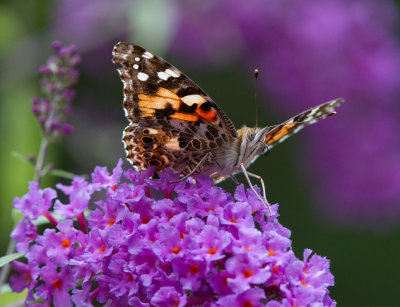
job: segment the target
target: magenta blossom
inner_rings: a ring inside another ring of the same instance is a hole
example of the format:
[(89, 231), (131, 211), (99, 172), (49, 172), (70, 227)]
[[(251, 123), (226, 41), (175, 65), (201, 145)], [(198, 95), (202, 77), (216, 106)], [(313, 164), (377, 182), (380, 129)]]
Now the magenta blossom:
[[(162, 172), (158, 181), (149, 179), (152, 169), (141, 173), (130, 170), (123, 172), (120, 161), (110, 175), (105, 168), (96, 168), (89, 183), (76, 176), (71, 186), (57, 185), (58, 189), (70, 196), (70, 203), (65, 205), (54, 197), (50, 197), (46, 209), (54, 209), (63, 214), (64, 219), (42, 233), (32, 226), (38, 216), (21, 207), (25, 219), (13, 233), (19, 252), (25, 253), (28, 263), (14, 262), (13, 266), (17, 272), (10, 280), (12, 289), (17, 292), (28, 289), (27, 304), (44, 304), (57, 306), (95, 306), (99, 304), (110, 306), (186, 306), (191, 305), (214, 306), (276, 306), (280, 305), (291, 306), (315, 305), (334, 306), (335, 302), (330, 298), (328, 287), (334, 284), (327, 259), (316, 255), (311, 256), (311, 250), (305, 250), (303, 260), (298, 259), (291, 250), (290, 232), (278, 222), (277, 205), (272, 206), (272, 217), (250, 189), (246, 191), (242, 185), (237, 188), (234, 196), (213, 185), (210, 178), (187, 179), (178, 183), (171, 183), (178, 177), (169, 170)], [(31, 184), (32, 190), (21, 199), (32, 206), (43, 204), (43, 196), (48, 190), (41, 190)], [(93, 194), (101, 190), (105, 191), (103, 199), (94, 201)], [(96, 205), (96, 209), (86, 214), (82, 212), (90, 204)], [(72, 222), (79, 217), (83, 220), (77, 224)], [(159, 200), (151, 195), (164, 195)], [(82, 221), (88, 226), (82, 228)]]

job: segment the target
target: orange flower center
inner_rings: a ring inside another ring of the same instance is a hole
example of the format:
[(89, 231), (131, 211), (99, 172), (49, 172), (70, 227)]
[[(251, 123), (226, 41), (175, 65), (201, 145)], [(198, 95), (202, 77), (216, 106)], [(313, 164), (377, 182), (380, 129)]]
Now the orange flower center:
[(58, 289), (62, 287), (62, 282), (58, 279), (57, 279), (52, 283), (56, 289)]
[(101, 245), (103, 246), (96, 251), (103, 252), (105, 251), (105, 245), (103, 244)]
[(254, 273), (254, 272), (249, 270), (246, 268), (244, 273), (243, 274), (244, 277), (246, 278), (251, 277)]
[(199, 265), (191, 265), (190, 269), (190, 273), (193, 274), (197, 274), (199, 270)]
[(174, 248), (171, 248), (171, 251), (176, 254), (178, 254), (180, 250), (180, 249), (178, 245)]
[(64, 248), (68, 248), (70, 245), (70, 241), (66, 239), (63, 239), (61, 246)]
[(277, 252), (276, 251), (272, 251), (270, 247), (268, 249), (268, 255), (270, 256), (274, 256)]
[(207, 248), (207, 249), (210, 255), (211, 254), (212, 255), (216, 253), (217, 251), (217, 249), (214, 245), (214, 247), (210, 249), (211, 248)]
[(107, 218), (107, 219), (109, 223), (107, 226), (112, 226), (115, 222), (115, 218)]

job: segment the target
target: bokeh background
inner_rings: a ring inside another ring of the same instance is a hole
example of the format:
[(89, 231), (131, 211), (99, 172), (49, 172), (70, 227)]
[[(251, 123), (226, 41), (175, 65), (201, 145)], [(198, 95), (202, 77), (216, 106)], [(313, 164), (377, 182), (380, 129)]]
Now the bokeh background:
[[(37, 153), (40, 139), (40, 128), (30, 110), (32, 97), (40, 95), (38, 68), (52, 52), (51, 43), (59, 39), (65, 44), (75, 44), (82, 56), (81, 75), (70, 121), (75, 128), (75, 133), (51, 146), (49, 159), (58, 167), (78, 174), (89, 174), (97, 164), (113, 167), (119, 158), (125, 156), (120, 139), (123, 128), (127, 125), (122, 109), (122, 86), (111, 60), (112, 46), (119, 41), (134, 42), (165, 58), (186, 73), (208, 93), (230, 117), (237, 127), (255, 125), (258, 104), (258, 125), (275, 125), (308, 108), (337, 97), (343, 97), (347, 100), (338, 110), (338, 114), (305, 130), (276, 148), (266, 157), (261, 157), (251, 166), (250, 171), (261, 175), (266, 183), (269, 201), (280, 203), (280, 223), (292, 230), (293, 246), (298, 257), (305, 247), (331, 259), (331, 268), (336, 284), (330, 291), (339, 305), (395, 305), (399, 303), (400, 269), (399, 261), (400, 241), (400, 40), (399, 31), (400, 1), (378, 0), (204, 0), (200, 1), (188, 0), (75, 0), (41, 1), (3, 0), (0, 4), (0, 205), (0, 255), (4, 254), (12, 227), (11, 210), (13, 198), (27, 193), (27, 183), (33, 176), (32, 168), (15, 157), (15, 152), (24, 155)], [(41, 186), (53, 185), (60, 179), (48, 177)], [(256, 67), (260, 72), (255, 96), (255, 83), (253, 72)], [(223, 182), (222, 186), (233, 191), (233, 182)]]

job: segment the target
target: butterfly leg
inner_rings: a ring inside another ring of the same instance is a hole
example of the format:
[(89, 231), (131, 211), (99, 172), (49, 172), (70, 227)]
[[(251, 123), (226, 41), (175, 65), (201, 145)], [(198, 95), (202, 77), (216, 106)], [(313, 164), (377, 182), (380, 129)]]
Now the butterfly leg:
[(198, 168), (203, 164), (204, 164), (207, 159), (213, 156), (211, 152), (208, 152), (200, 161), (191, 171), (191, 172), (186, 175), (178, 180), (172, 181), (169, 183), (176, 183), (182, 181), (186, 179), (195, 173)]
[[(265, 196), (265, 186), (261, 177), (252, 173), (249, 173), (244, 166), (242, 162), (241, 164), (241, 168), (250, 187), (250, 188), (255, 194), (263, 204), (266, 209), (268, 209), (270, 216), (272, 216), (272, 212), (269, 204)], [(262, 198), (253, 187), (253, 186), (250, 180), (249, 175), (256, 178), (260, 180), (262, 185), (263, 195), (264, 197)]]
[(233, 175), (231, 175), (230, 177), (235, 184), (238, 185), (241, 183), (236, 179), (237, 178)]
[[(215, 156), (211, 154), (211, 156), (210, 156), (214, 163), (222, 170), (223, 170), (223, 168), (218, 162), (215, 158)], [(241, 184), (240, 183), (236, 178), (234, 175), (230, 175), (230, 177), (235, 184), (237, 185)]]
[(262, 177), (253, 173), (251, 173), (246, 170), (248, 175), (251, 177), (258, 179), (260, 181), (262, 189), (263, 197), (267, 202), (269, 205), (269, 203), (266, 197), (266, 193), (264, 181), (263, 181)]

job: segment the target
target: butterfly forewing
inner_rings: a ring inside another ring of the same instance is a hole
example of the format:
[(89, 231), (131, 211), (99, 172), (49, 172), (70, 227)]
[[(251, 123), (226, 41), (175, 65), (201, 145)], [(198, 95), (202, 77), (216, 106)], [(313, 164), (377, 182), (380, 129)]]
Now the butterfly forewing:
[(228, 117), (205, 92), (184, 74), (161, 58), (153, 54), (139, 46), (127, 43), (120, 42), (114, 47), (113, 54), (113, 62), (123, 65), (118, 70), (124, 85), (124, 92), (125, 96), (124, 107), (128, 118), (131, 122), (136, 123), (141, 121), (143, 117), (167, 118), (170, 121), (178, 120), (182, 121), (186, 121), (192, 124), (201, 123), (213, 126), (221, 130), (227, 130), (232, 137), (238, 136), (233, 124)]

